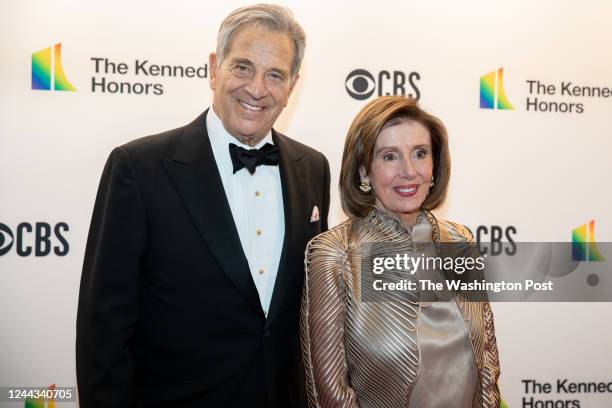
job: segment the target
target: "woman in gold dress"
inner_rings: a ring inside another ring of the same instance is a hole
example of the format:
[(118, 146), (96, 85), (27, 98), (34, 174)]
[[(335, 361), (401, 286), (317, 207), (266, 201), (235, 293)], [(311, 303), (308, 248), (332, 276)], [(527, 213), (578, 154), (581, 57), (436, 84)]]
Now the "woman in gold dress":
[(343, 208), (350, 218), (334, 228), (318, 236), (309, 243), (306, 253), (306, 276), (302, 307), (301, 329), (307, 388), (310, 407), (324, 408), (341, 407), (381, 408), (430, 407), (440, 408), (499, 407), (500, 398), (497, 382), (499, 366), (492, 312), (485, 293), (467, 294), (456, 292), (444, 301), (425, 302), (420, 293), (369, 293), (370, 299), (362, 299), (365, 284), (360, 264), (370, 243), (389, 243), (409, 248), (414, 242), (449, 243), (467, 243), (473, 239), (464, 226), (437, 218), (430, 212), (444, 202), (450, 174), (450, 161), (446, 132), (441, 122), (421, 109), (413, 99), (392, 96), (379, 98), (366, 105), (352, 123), (345, 142), (340, 179), (340, 195)]

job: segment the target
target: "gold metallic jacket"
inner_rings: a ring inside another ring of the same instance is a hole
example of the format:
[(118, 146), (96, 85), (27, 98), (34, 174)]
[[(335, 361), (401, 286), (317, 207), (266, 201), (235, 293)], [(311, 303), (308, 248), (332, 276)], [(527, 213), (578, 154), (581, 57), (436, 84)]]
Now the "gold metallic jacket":
[[(313, 239), (306, 249), (306, 275), (302, 305), (301, 325), (302, 347), (305, 366), (309, 406), (319, 408), (347, 407), (406, 408), (419, 374), (420, 352), (416, 329), (421, 309), (420, 301), (398, 303), (396, 308), (376, 302), (361, 302), (361, 260), (363, 244), (370, 242), (388, 242), (401, 243), (412, 238), (405, 228), (394, 218), (374, 208), (366, 218), (348, 220)], [(492, 311), (484, 292), (457, 293), (455, 300), (467, 327), (478, 372), (472, 406), (490, 408), (499, 407), (500, 399), (497, 381), (500, 372)], [(448, 221), (438, 221), (430, 212), (424, 212), (431, 228), (433, 243), (471, 241), (471, 235), (465, 227)]]

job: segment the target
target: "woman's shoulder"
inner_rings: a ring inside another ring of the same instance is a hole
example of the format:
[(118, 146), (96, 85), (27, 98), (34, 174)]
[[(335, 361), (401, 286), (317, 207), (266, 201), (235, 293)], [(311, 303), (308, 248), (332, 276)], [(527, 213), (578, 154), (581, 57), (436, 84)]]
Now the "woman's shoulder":
[(332, 228), (318, 235), (309, 241), (305, 251), (305, 267), (306, 278), (309, 282), (313, 280), (323, 282), (335, 281), (340, 274), (347, 259), (349, 242), (348, 235), (348, 231), (353, 221), (347, 220)]
[(439, 237), (441, 242), (451, 242), (455, 241), (460, 242), (473, 242), (473, 236), (470, 230), (465, 225), (452, 221), (444, 219), (439, 219), (432, 216), (432, 217), (437, 224), (439, 232)]
[(310, 240), (307, 246), (307, 254), (314, 250), (324, 248), (322, 249), (334, 250), (332, 249), (341, 250), (348, 248), (348, 237), (349, 231), (353, 222), (350, 218), (333, 227), (321, 233)]

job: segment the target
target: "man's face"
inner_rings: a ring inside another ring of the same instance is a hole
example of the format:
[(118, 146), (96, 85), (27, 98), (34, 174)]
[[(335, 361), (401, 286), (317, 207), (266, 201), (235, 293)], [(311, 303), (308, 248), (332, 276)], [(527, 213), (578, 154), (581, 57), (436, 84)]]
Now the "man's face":
[(227, 131), (241, 142), (252, 146), (258, 143), (269, 131), (287, 103), (297, 78), (291, 79), (291, 66), (294, 54), (294, 46), (287, 34), (270, 31), (264, 27), (253, 25), (239, 29), (234, 35), (228, 50), (221, 65), (217, 68), (217, 56), (213, 52), (208, 59), (211, 68), (210, 85), (214, 92), (213, 107)]

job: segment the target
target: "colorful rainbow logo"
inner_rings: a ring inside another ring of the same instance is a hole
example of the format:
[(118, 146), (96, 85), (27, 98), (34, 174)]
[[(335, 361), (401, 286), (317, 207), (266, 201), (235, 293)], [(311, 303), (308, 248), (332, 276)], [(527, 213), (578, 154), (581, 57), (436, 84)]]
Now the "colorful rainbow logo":
[(498, 70), (490, 72), (480, 78), (480, 109), (494, 109), (513, 110), (513, 108), (505, 94), (503, 84), (503, 68), (499, 68)]
[(43, 49), (32, 54), (32, 89), (39, 90), (76, 91), (76, 88), (68, 80), (64, 72), (61, 61), (61, 42), (51, 47)]
[[(44, 398), (40, 398), (34, 399), (27, 398), (25, 402), (25, 404), (24, 408), (56, 408), (54, 399), (47, 399), (46, 402), (46, 406), (45, 404), (45, 400)], [(52, 391), (55, 390), (56, 386), (55, 384), (51, 384), (47, 389)]]
[(581, 225), (572, 231), (572, 261), (606, 261), (600, 253), (596, 245), (595, 238), (595, 221), (591, 220), (589, 223)]

